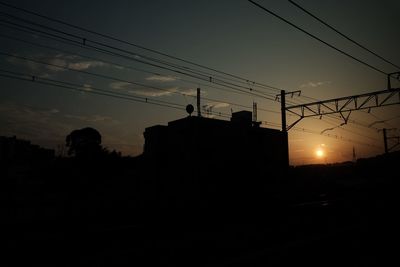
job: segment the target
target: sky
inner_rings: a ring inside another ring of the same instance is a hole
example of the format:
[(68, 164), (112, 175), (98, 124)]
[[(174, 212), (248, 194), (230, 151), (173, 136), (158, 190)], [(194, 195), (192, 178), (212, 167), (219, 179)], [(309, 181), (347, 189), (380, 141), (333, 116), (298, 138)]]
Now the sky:
[[(182, 0), (110, 1), (53, 1), (1, 0), (10, 4), (151, 49), (279, 89), (255, 87), (250, 83), (214, 72), (211, 81), (197, 79), (200, 70), (209, 74), (209, 70), (90, 33), (82, 31), (1, 5), (0, 64), (0, 135), (18, 137), (49, 148), (57, 148), (65, 144), (65, 138), (72, 130), (90, 126), (100, 131), (105, 148), (120, 150), (124, 155), (139, 155), (143, 150), (145, 128), (185, 117), (187, 113), (181, 107), (196, 103), (194, 96), (196, 88), (201, 88), (202, 104), (215, 113), (207, 116), (228, 120), (217, 115), (252, 109), (252, 103), (256, 101), (258, 108), (258, 120), (263, 121), (262, 127), (280, 128), (280, 103), (273, 98), (282, 89), (287, 91), (302, 90), (301, 96), (287, 99), (289, 105), (314, 101), (304, 96), (322, 100), (384, 90), (388, 87), (386, 76), (347, 57), (258, 8), (245, 0), (186, 1)], [(346, 125), (339, 126), (344, 121), (327, 116), (304, 119), (289, 131), (290, 163), (294, 165), (345, 161), (352, 160), (354, 147), (357, 158), (374, 156), (383, 153), (383, 138), (380, 129), (387, 128), (389, 137), (399, 136), (400, 122), (399, 105), (372, 109), (370, 113), (360, 111), (352, 112)], [(400, 2), (394, 0), (376, 1), (322, 1), (298, 0), (296, 2), (337, 29), (393, 63), (400, 65), (398, 14), (400, 10)], [(377, 68), (389, 73), (400, 70), (357, 47), (286, 1), (274, 1), (258, 0), (257, 2), (307, 31)], [(266, 98), (241, 92), (216, 84), (218, 77), (246, 91), (259, 90)], [(98, 89), (135, 97), (147, 103), (93, 94)], [(58, 30), (52, 34), (65, 36), (63, 41), (50, 39), (40, 32), (31, 32), (32, 28), (47, 32), (52, 31), (37, 24)], [(80, 92), (54, 85), (55, 81), (79, 85)], [(90, 44), (102, 44), (103, 52), (83, 47), (83, 37)], [(183, 67), (180, 72), (157, 66)], [(35, 76), (35, 82), (15, 79), (15, 74), (28, 80)], [(152, 104), (148, 102), (168, 103), (169, 107)], [(298, 119), (288, 115), (288, 124)], [(14, 78), (3, 77), (11, 74), (3, 71), (13, 71)], [(399, 87), (399, 82), (392, 80), (392, 87)], [(103, 53), (111, 49), (115, 54)], [(52, 85), (38, 83), (51, 81)]]

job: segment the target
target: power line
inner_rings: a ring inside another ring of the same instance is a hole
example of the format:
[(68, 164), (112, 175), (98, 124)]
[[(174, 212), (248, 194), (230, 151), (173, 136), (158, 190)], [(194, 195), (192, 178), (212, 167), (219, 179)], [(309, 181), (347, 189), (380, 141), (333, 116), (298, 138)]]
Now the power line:
[(386, 59), (374, 52), (367, 48), (363, 45), (346, 35), (341, 32), (326, 22), (319, 18), (303, 7), (291, 0), (288, 0), (289, 2), (298, 8), (329, 28), (343, 37), (349, 41), (373, 55), (384, 61), (389, 64), (399, 69), (400, 69), (400, 66)]
[[(24, 9), (5, 3), (0, 2), (2, 5), (34, 15), (52, 21), (77, 29), (91, 33), (100, 36), (116, 41), (127, 44), (149, 51), (165, 56), (185, 62), (214, 71), (240, 79), (248, 83), (253, 83), (253, 85), (258, 85), (258, 86), (271, 88), (277, 90), (281, 90), (281, 88), (274, 87), (272, 86), (259, 83), (240, 77), (223, 72), (192, 62), (163, 53), (141, 46), (113, 37), (100, 33), (93, 31), (56, 19), (51, 18), (47, 16), (31, 11)], [(78, 36), (74, 36), (77, 38), (82, 38)], [(189, 69), (186, 66), (185, 69)], [(266, 99), (273, 100), (268, 98)], [(249, 1), (253, 3), (253, 1)], [(3, 14), (9, 15), (5, 13)], [(10, 15), (13, 17), (15, 16)], [(291, 25), (294, 26), (296, 25)]]
[[(123, 68), (130, 69), (147, 73), (159, 76), (164, 76), (158, 73), (145, 70), (136, 68), (130, 66), (124, 65), (110, 61), (94, 57), (88, 56), (73, 52), (53, 47), (36, 43), (2, 34), (0, 34), (0, 38), (6, 38), (12, 40), (17, 41), (31, 45), (48, 49), (74, 56), (79, 56), (79, 57), (97, 61)], [(205, 97), (202, 97), (202, 99), (212, 101), (224, 103), (234, 106), (242, 107), (246, 108), (251, 109), (251, 107), (245, 105), (227, 101), (225, 100), (214, 99)], [(177, 77), (179, 81), (187, 82), (193, 84), (198, 84), (198, 83)], [(260, 110), (273, 113), (279, 113), (279, 112), (261, 108), (258, 109)], [(206, 84), (205, 86), (221, 90), (224, 90), (224, 88), (213, 87)], [(196, 97), (194, 96), (188, 95), (184, 93), (179, 93), (186, 96)]]
[(7, 71), (8, 70), (0, 70), (2, 72), (8, 73), (6, 74), (0, 74), (1, 77), (9, 78), (22, 81), (31, 82), (72, 90), (87, 93), (100, 95), (110, 97), (127, 100), (143, 103), (151, 104), (166, 107), (182, 110), (185, 110), (185, 106), (174, 103), (165, 101), (155, 100), (151, 100), (147, 98), (141, 97), (137, 97), (124, 94), (111, 92), (109, 91), (96, 88), (88, 88), (83, 85), (79, 85), (51, 79), (38, 77), (33, 75)]
[(380, 148), (377, 146), (373, 145), (369, 143), (365, 143), (355, 140), (343, 137), (343, 136), (324, 133), (322, 133), (322, 134), (312, 130), (303, 128), (295, 127), (291, 128), (296, 131), (308, 133), (313, 134), (322, 135), (327, 137), (352, 143), (354, 143), (370, 147)]
[(291, 22), (282, 17), (270, 10), (252, 0), (248, 0), (249, 2), (263, 10), (288, 24), (302, 32), (316, 40), (328, 46), (333, 49), (350, 58), (374, 70), (387, 76), (389, 73), (377, 68), (366, 62), (353, 56), (346, 52), (323, 40), (311, 33), (303, 29)]
[[(71, 71), (85, 74), (110, 80), (127, 83), (130, 84), (142, 86), (142, 87), (164, 91), (168, 93), (175, 94), (183, 95), (187, 96), (187, 95), (180, 92), (176, 92), (165, 89), (140, 83), (126, 80), (106, 75), (94, 73), (82, 70), (74, 69), (67, 66), (59, 65), (41, 61), (22, 56), (20, 56), (8, 53), (2, 52), (0, 50), (0, 55), (3, 55), (23, 60), (32, 62), (49, 66), (67, 70)], [(217, 100), (213, 99), (212, 101), (219, 101), (221, 100)], [(240, 106), (240, 104), (234, 104)]]
[(73, 28), (99, 36), (111, 40), (115, 41), (135, 47), (147, 51), (167, 57), (176, 60), (189, 64), (221, 74), (243, 81), (247, 83), (250, 82), (256, 85), (263, 87), (272, 89), (278, 91), (282, 90), (276, 87), (261, 83), (256, 82), (239, 76), (212, 68), (203, 65), (184, 59), (174, 56), (152, 49), (130, 42), (108, 35), (101, 33), (79, 26), (57, 19), (44, 15), (22, 8), (6, 3), (0, 1), (0, 5), (6, 6), (10, 8), (48, 20), (54, 22)]
[[(76, 41), (57, 36), (50, 34), (53, 37), (60, 38), (63, 40), (67, 40), (72, 43), (81, 47), (87, 48), (88, 42), (92, 42), (96, 44), (127, 53), (136, 56), (130, 59), (146, 64), (157, 67), (162, 68), (193, 77), (197, 79), (205, 80), (206, 79), (197, 76), (193, 76), (193, 74), (203, 75), (196, 72), (191, 71), (192, 74), (185, 73), (181, 71), (174, 70), (147, 62), (136, 59), (137, 53), (133, 53), (129, 51), (112, 46), (106, 45), (96, 41), (92, 41), (77, 35), (68, 33), (46, 26), (24, 19), (19, 18), (13, 15), (8, 14), (0, 11), (0, 13), (8, 17), (41, 27), (50, 30), (75, 38), (81, 41)], [(208, 77), (210, 82), (236, 90), (239, 88), (232, 88), (232, 85), (247, 90), (242, 92), (273, 101), (273, 96), (264, 93), (251, 87), (246, 87), (210, 77)], [(172, 67), (177, 68), (181, 70), (186, 70), (189, 68), (185, 67), (177, 66), (176, 64), (170, 63), (145, 56), (141, 55), (138, 57), (140, 57)], [(33, 31), (38, 31), (45, 34), (49, 34), (50, 33), (27, 27)], [(7, 21), (2, 22), (8, 23), (22, 27), (27, 28), (26, 26), (18, 25), (14, 23)], [(122, 56), (121, 54), (117, 54), (114, 52), (105, 51), (109, 54), (120, 56)], [(105, 50), (98, 47), (90, 46), (98, 51), (103, 51)], [(246, 79), (246, 86), (250, 82), (254, 85), (259, 83), (252, 82)], [(278, 91), (280, 88), (273, 87)], [(259, 94), (255, 94), (251, 91), (257, 92)], [(85, 44), (83, 46), (81, 45), (82, 41)], [(263, 96), (258, 95), (262, 94)]]
[(344, 125), (340, 124), (338, 125), (334, 123), (330, 122), (326, 120), (325, 121), (325, 122), (331, 125), (337, 127), (335, 128), (340, 128), (341, 130), (346, 131), (350, 133), (358, 135), (364, 137), (368, 138), (375, 141), (379, 141), (378, 139), (362, 134), (356, 132), (342, 127), (345, 125), (348, 125), (346, 124), (342, 124)]
[[(105, 96), (128, 100), (143, 103), (151, 104), (166, 107), (182, 110), (185, 110), (185, 106), (183, 105), (167, 101), (160, 100), (154, 99), (150, 99), (146, 97), (133, 96), (128, 94), (120, 93), (115, 92), (91, 86), (92, 87), (86, 87), (85, 85), (52, 79), (41, 77), (35, 75), (23, 73), (0, 69), (0, 71), (6, 74), (0, 74), (1, 77), (4, 77), (18, 80), (37, 83), (46, 85), (53, 86), (76, 91), (80, 92), (89, 93)], [(222, 112), (210, 111), (209, 114), (218, 116), (223, 117), (230, 118), (230, 115)]]
[[(0, 52), (0, 54), (5, 54), (5, 55), (24, 60), (27, 60), (35, 63), (42, 64), (50, 66), (59, 68), (63, 68), (72, 71), (77, 71), (82, 72), (86, 74), (97, 76), (103, 78), (115, 80), (122, 81), (122, 80), (109, 76), (107, 76), (96, 74), (90, 72), (73, 69), (65, 66), (54, 64), (44, 62), (20, 56)], [(171, 93), (187, 96), (191, 96), (184, 93), (171, 91), (162, 88), (151, 86), (145, 84), (127, 81), (124, 80), (123, 82), (138, 85), (145, 87), (159, 90), (164, 91)], [(229, 104), (229, 105), (242, 107), (250, 109), (252, 107), (228, 101), (210, 98), (202, 97), (202, 99), (216, 102)], [(113, 64), (118, 66), (127, 67), (127, 66), (122, 65), (100, 59), (76, 54), (71, 55), (76, 55), (107, 63)], [(271, 110), (260, 108), (260, 110), (267, 111), (265, 112), (280, 113)], [(2, 35), (0, 33), (0, 37), (4, 36), (12, 39), (16, 39), (8, 36)], [(61, 52), (69, 53), (64, 50), (56, 49)], [(15, 40), (22, 41), (26, 41), (19, 39)], [(50, 48), (52, 47), (44, 46), (43, 47)], [(31, 44), (37, 45), (39, 44), (32, 43)]]
[[(50, 86), (52, 86), (75, 91), (99, 95), (138, 102), (182, 110), (184, 110), (184, 108), (178, 104), (164, 101), (157, 101), (151, 102), (148, 98), (144, 98), (131, 96), (127, 96), (126, 94), (116, 93), (101, 89), (93, 87), (88, 90), (84, 85), (80, 85), (72, 83), (51, 79), (34, 76), (28, 74), (18, 73), (0, 69), (1, 72), (5, 72), (7, 74), (1, 74), (0, 72), (0, 77), (4, 77), (27, 82), (32, 82)], [(362, 145), (371, 146), (376, 147), (376, 146), (349, 139), (344, 138), (341, 136), (327, 134), (323, 134), (325, 136)], [(308, 129), (302, 128), (294, 127), (294, 130), (314, 134), (319, 134), (314, 131)], [(223, 117), (229, 116), (230, 115), (219, 112), (211, 112), (211, 114), (217, 115)], [(263, 122), (264, 124), (275, 125), (279, 128), (279, 124), (270, 122)]]
[[(273, 101), (275, 101), (272, 95), (269, 95), (260, 91), (217, 79), (213, 79), (209, 77), (204, 77), (196, 76), (195, 73), (187, 73), (183, 71), (184, 67), (177, 67), (180, 69), (171, 69), (171, 67), (176, 68), (176, 66), (172, 65), (168, 65), (168, 67), (146, 61), (140, 59), (140, 57), (146, 57), (141, 55), (139, 57), (136, 53), (104, 44), (96, 41), (90, 41), (92, 42), (108, 48), (114, 49), (131, 55), (131, 56), (124, 55), (119, 53), (109, 51), (109, 50), (95, 46), (89, 44), (89, 40), (85, 39), (85, 38), (70, 34), (67, 33), (67, 35), (71, 35), (76, 38), (84, 40), (84, 42), (79, 41), (75, 41), (61, 36), (46, 32), (26, 26), (7, 21), (1, 20), (0, 21), (1, 22), (24, 28), (37, 33), (48, 35), (54, 38), (58, 41), (65, 43), (66, 42), (70, 45), (72, 44), (80, 47), (93, 50), (104, 53), (108, 55), (117, 56), (126, 59), (135, 61), (144, 64), (174, 72), (188, 76), (197, 79), (210, 82), (228, 88), (248, 94), (254, 96), (267, 99)], [(161, 61), (154, 59), (150, 59), (155, 62), (159, 62)], [(54, 29), (54, 31), (62, 33), (63, 32), (58, 30)], [(51, 28), (46, 26), (45, 26), (41, 25), (46, 28)]]
[[(154, 75), (159, 76), (163, 76), (163, 75), (159, 73), (146, 70), (130, 66), (121, 64), (103, 59), (100, 59), (95, 57), (84, 55), (79, 53), (73, 52), (67, 50), (54, 47), (37, 43), (22, 39), (7, 35), (3, 34), (0, 34), (0, 37), (15, 41), (21, 42), (29, 45), (43, 48), (75, 56), (79, 56), (79, 57), (102, 62), (119, 67), (145, 73)], [(0, 23), (0, 26), (7, 26)]]
[[(83, 38), (81, 37), (76, 37), (79, 38)], [(158, 61), (161, 62), (165, 62), (163, 61)], [(247, 82), (249, 82), (248, 80)], [(174, 66), (175, 66), (175, 65), (174, 64)], [(235, 84), (235, 86), (236, 86), (236, 85)], [(278, 88), (277, 87), (277, 89), (278, 89)]]
[[(305, 128), (297, 127), (293, 127), (292, 129), (296, 131), (301, 132), (317, 135), (321, 135), (331, 138), (348, 142), (355, 143), (365, 146), (378, 148), (381, 149), (379, 147), (368, 143), (364, 143), (356, 140), (349, 139), (339, 135), (330, 134), (326, 133), (322, 133), (322, 135), (320, 132)], [(262, 124), (267, 125), (269, 125), (275, 127), (279, 129), (282, 126), (278, 123), (263, 121), (262, 121)]]
[(0, 55), (3, 55), (11, 57), (22, 60), (29, 61), (35, 63), (49, 66), (66, 70), (80, 73), (97, 77), (114, 81), (127, 83), (129, 84), (141, 86), (141, 87), (163, 91), (173, 94), (173, 93), (177, 94), (181, 94), (182, 93), (172, 91), (162, 88), (148, 85), (132, 81), (121, 79), (106, 75), (90, 72), (78, 69), (76, 69), (66, 66), (50, 63), (26, 57), (7, 53), (0, 51)]

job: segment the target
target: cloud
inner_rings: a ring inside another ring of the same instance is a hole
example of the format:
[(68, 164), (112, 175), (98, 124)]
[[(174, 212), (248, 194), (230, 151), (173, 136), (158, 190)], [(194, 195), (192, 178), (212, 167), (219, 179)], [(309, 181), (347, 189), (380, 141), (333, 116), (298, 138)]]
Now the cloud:
[(65, 118), (79, 120), (81, 121), (93, 123), (94, 122), (105, 122), (105, 121), (114, 123), (118, 123), (119, 122), (113, 119), (113, 118), (109, 116), (97, 115), (90, 115), (86, 116), (82, 115), (73, 115), (68, 114), (64, 115)]
[[(135, 88), (133, 87), (135, 86), (130, 83), (126, 82), (113, 82), (109, 84), (109, 87), (114, 90), (128, 90), (129, 93), (141, 96), (148, 97), (156, 97), (169, 96), (175, 93), (178, 93), (187, 96), (196, 96), (197, 91), (193, 89), (181, 89), (178, 87), (162, 88), (158, 89), (152, 88)], [(201, 94), (206, 95), (205, 91)]]
[[(27, 68), (32, 71), (36, 71), (40, 69), (40, 64), (39, 64), (29, 61), (22, 60), (14, 57), (7, 57), (6, 60), (9, 63), (13, 65), (19, 66), (23, 66)], [(18, 56), (20, 55), (16, 54), (14, 55)]]
[(212, 108), (210, 109), (220, 108), (224, 108), (230, 106), (228, 103), (220, 102), (211, 102), (204, 105), (202, 106), (206, 109)]
[(300, 85), (300, 88), (304, 88), (311, 87), (313, 88), (328, 84), (332, 83), (330, 82), (332, 81), (324, 81), (314, 82), (310, 81), (310, 82)]
[[(61, 58), (59, 58), (55, 57), (48, 60), (48, 63), (51, 64), (46, 66), (47, 69), (53, 71), (66, 71), (65, 67), (67, 67), (67, 61)], [(54, 65), (56, 66), (53, 66)], [(61, 67), (58, 67), (59, 66)]]
[(83, 87), (84, 90), (87, 91), (92, 91), (93, 89), (92, 90), (92, 85), (88, 84), (84, 84)]
[[(101, 61), (91, 60), (83, 60), (78, 56), (74, 55), (70, 55), (58, 54), (51, 58), (49, 59), (49, 63), (52, 64), (76, 70), (85, 70), (90, 68), (107, 66), (110, 65)], [(52, 66), (48, 66), (48, 68), (56, 71), (65, 70), (57, 67)]]
[(144, 89), (134, 88), (132, 90), (133, 85), (127, 82), (113, 82), (109, 85), (111, 89), (118, 90), (126, 90), (131, 89), (127, 92), (133, 94), (146, 97), (155, 97), (168, 96), (178, 91), (177, 87), (161, 89), (160, 87), (160, 90), (149, 88), (142, 88)]
[(151, 97), (155, 97), (168, 96), (176, 92), (178, 92), (178, 88), (176, 87), (172, 88), (166, 89), (163, 90), (149, 89), (142, 89), (130, 90), (129, 93), (131, 93), (142, 96)]
[(222, 108), (230, 106), (228, 103), (218, 103), (214, 105), (214, 108)]
[(169, 76), (153, 75), (155, 76), (150, 76), (146, 78), (146, 80), (151, 81), (166, 82), (170, 82), (175, 81), (178, 79), (175, 77)]
[(113, 82), (109, 84), (109, 87), (112, 89), (117, 90), (128, 89), (129, 86), (131, 86), (133, 85), (127, 82)]
[[(193, 89), (183, 89), (185, 90), (180, 90), (181, 93), (187, 96), (196, 96), (197, 94), (197, 90)], [(203, 91), (201, 93), (203, 96), (207, 94), (205, 93), (207, 92)]]
[(40, 54), (28, 56), (31, 58), (50, 64), (51, 65), (45, 65), (25, 60), (21, 60), (13, 57), (7, 57), (6, 60), (10, 63), (14, 65), (22, 65), (32, 70), (36, 71), (45, 69), (56, 72), (66, 71), (65, 67), (76, 70), (85, 70), (90, 68), (101, 67), (109, 66), (109, 64), (101, 61), (91, 60), (83, 60), (81, 57), (74, 55), (57, 54), (53, 56), (46, 55)]
[(68, 64), (68, 68), (76, 70), (85, 70), (90, 68), (107, 66), (109, 64), (99, 61), (80, 61), (82, 62), (78, 62), (70, 63)]

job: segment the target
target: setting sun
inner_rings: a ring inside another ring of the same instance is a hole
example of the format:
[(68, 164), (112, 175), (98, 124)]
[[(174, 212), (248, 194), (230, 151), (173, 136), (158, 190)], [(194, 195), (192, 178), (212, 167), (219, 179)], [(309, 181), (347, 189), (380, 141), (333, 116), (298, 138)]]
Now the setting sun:
[(317, 149), (315, 153), (318, 158), (322, 158), (324, 155), (324, 151), (321, 149)]

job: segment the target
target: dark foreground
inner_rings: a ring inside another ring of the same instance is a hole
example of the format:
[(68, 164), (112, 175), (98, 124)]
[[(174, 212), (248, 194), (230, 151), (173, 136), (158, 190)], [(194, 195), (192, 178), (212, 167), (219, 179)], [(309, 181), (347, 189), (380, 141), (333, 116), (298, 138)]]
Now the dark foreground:
[(276, 266), (298, 265), (339, 266), (345, 265), (358, 266), (396, 266), (398, 261), (397, 229), (399, 153), (372, 159), (360, 160), (355, 164), (346, 164), (331, 166), (307, 166), (274, 173), (263, 170), (243, 171), (242, 167), (204, 167), (193, 170), (191, 166), (179, 167), (156, 165), (143, 159), (116, 159), (98, 162), (81, 162), (69, 159), (61, 159), (50, 162), (8, 163), (3, 168), (5, 174), (1, 179), (2, 225), (2, 242), (6, 247), (0, 260), (0, 265), (40, 265), (63, 266), (91, 265), (170, 266)]

